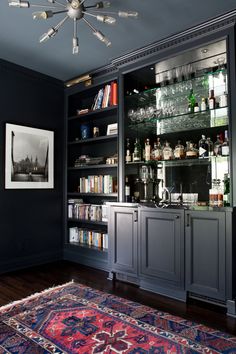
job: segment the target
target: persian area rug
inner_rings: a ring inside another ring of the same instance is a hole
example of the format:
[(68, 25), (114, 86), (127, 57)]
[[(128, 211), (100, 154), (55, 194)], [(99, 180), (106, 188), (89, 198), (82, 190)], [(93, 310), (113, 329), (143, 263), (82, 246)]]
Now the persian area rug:
[(17, 302), (4, 306), (0, 308), (0, 354), (12, 353), (16, 354), (77, 353), (83, 354), (108, 353), (150, 354), (205, 353), (209, 354), (220, 353), (236, 353), (236, 338), (208, 327), (133, 302), (75, 283), (68, 283), (32, 296)]

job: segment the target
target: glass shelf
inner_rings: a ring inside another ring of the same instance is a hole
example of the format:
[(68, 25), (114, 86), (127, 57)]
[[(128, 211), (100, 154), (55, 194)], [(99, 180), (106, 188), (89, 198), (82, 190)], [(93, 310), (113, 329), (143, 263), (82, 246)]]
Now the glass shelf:
[(116, 164), (100, 164), (96, 165), (83, 165), (76, 167), (68, 167), (68, 170), (79, 170), (96, 169), (102, 169), (107, 168), (105, 169), (113, 168), (117, 168), (118, 165)]
[(225, 67), (224, 69), (220, 69), (213, 72), (211, 71), (207, 73), (205, 73), (201, 75), (196, 75), (193, 77), (185, 79), (183, 79), (180, 81), (176, 81), (172, 83), (165, 84), (165, 82), (163, 82), (158, 86), (157, 87), (145, 90), (140, 93), (136, 93), (131, 95), (124, 96), (127, 101), (135, 100), (133, 101), (141, 101), (146, 102), (146, 100), (156, 96), (156, 91), (159, 90), (165, 90), (166, 87), (173, 87), (185, 85), (187, 83), (191, 84), (189, 86), (197, 81), (202, 81), (203, 83), (202, 85), (207, 87), (206, 83), (204, 81), (205, 78), (208, 82), (209, 76), (218, 77), (220, 74), (225, 75), (227, 75), (227, 70)]
[(173, 160), (162, 160), (156, 161), (152, 160), (147, 162), (143, 161), (137, 162), (133, 162), (125, 163), (126, 167), (130, 166), (149, 165), (155, 167), (162, 166), (163, 165), (167, 167), (183, 166), (202, 165), (207, 165), (211, 163), (212, 162), (216, 162), (227, 161), (229, 158), (229, 156), (210, 156), (212, 157), (202, 158), (189, 159)]
[(211, 110), (207, 110), (202, 112), (191, 113), (187, 113), (165, 117), (161, 117), (146, 119), (141, 122), (134, 122), (129, 124), (129, 128), (133, 130), (152, 128), (156, 130), (156, 135), (159, 135), (181, 131), (185, 131), (199, 129), (219, 127), (227, 126), (229, 123), (228, 111), (228, 107), (226, 106)]

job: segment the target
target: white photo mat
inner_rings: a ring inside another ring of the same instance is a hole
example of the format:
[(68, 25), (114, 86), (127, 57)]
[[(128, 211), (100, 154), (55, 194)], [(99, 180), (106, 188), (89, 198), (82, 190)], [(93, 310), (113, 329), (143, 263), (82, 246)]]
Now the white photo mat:
[(5, 189), (50, 189), (54, 188), (54, 131), (45, 130), (12, 124), (6, 123), (5, 152)]

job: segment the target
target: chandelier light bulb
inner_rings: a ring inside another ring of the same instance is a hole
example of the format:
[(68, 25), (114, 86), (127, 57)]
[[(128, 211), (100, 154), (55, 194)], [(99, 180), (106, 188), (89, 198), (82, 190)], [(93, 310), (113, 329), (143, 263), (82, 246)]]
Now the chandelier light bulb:
[(42, 11), (34, 12), (32, 15), (34, 20), (37, 19), (41, 19), (45, 20), (51, 17), (53, 17), (53, 12), (49, 10), (50, 11)]
[(134, 11), (119, 11), (118, 14), (119, 17), (126, 18), (130, 17), (137, 18), (138, 16), (138, 12)]
[(109, 24), (115, 24), (116, 20), (116, 19), (110, 16), (102, 15), (97, 15), (96, 17), (98, 21)]
[(72, 50), (72, 54), (79, 54), (79, 46), (78, 37), (73, 37), (72, 43), (73, 45)]
[(45, 42), (51, 38), (52, 37), (56, 35), (57, 31), (57, 29), (56, 31), (53, 27), (51, 28), (45, 33), (40, 37), (39, 42), (41, 43)]
[(29, 8), (30, 6), (29, 2), (28, 1), (14, 0), (13, 1), (9, 1), (9, 6), (12, 7), (25, 8)]
[(94, 35), (107, 46), (107, 47), (111, 45), (111, 41), (106, 37), (99, 31), (96, 31), (92, 33), (94, 34)]

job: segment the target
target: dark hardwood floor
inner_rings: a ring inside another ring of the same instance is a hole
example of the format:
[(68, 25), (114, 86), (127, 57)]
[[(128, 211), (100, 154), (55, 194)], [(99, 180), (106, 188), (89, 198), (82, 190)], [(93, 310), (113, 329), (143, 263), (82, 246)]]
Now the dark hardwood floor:
[(226, 312), (225, 308), (220, 307), (191, 299), (184, 303), (145, 291), (141, 290), (136, 286), (118, 281), (114, 282), (107, 280), (107, 273), (66, 261), (62, 261), (30, 268), (0, 275), (0, 306), (8, 303), (12, 301), (20, 299), (53, 286), (62, 284), (71, 280), (90, 286), (94, 288), (132, 300), (172, 314), (180, 316), (193, 321), (200, 322), (211, 327), (236, 335), (236, 319), (226, 316)]

